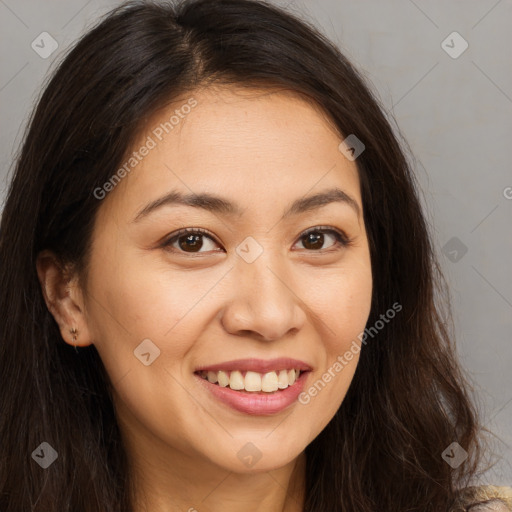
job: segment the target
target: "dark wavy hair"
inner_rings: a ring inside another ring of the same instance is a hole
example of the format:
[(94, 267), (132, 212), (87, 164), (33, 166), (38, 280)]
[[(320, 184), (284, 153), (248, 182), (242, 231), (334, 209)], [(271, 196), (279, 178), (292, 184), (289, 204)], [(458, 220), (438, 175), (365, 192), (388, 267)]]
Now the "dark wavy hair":
[[(255, 0), (189, 0), (176, 4), (143, 1), (124, 4), (107, 14), (71, 48), (46, 85), (29, 121), (3, 211), (0, 235), (0, 377), (0, 511), (123, 512), (133, 511), (130, 474), (112, 400), (112, 385), (94, 345), (75, 350), (64, 342), (43, 297), (34, 262), (43, 249), (54, 250), (63, 265), (71, 265), (84, 280), (90, 255), (92, 229), (100, 203), (92, 192), (110, 179), (131, 147), (145, 119), (183, 93), (212, 84), (292, 90), (319, 107), (342, 135), (355, 134), (367, 147), (357, 160), (373, 276), (373, 290), (369, 326), (396, 301), (404, 308), (375, 338), (369, 338), (344, 401), (328, 425), (307, 447), (305, 512), (444, 511), (453, 503), (456, 491), (476, 477), (484, 454), (478, 410), (470, 382), (457, 361), (448, 288), (437, 262), (410, 161), (376, 96), (347, 58), (308, 22), (280, 8)], [(44, 440), (57, 449), (59, 459), (44, 471), (31, 460), (31, 453)], [(455, 440), (469, 453), (464, 463), (454, 470), (440, 454)]]

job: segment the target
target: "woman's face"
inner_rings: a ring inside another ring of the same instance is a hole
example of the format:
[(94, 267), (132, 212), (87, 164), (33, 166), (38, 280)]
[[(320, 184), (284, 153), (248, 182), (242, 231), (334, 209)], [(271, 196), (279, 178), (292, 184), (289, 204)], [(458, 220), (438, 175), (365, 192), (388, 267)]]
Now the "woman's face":
[[(131, 447), (142, 457), (151, 455), (165, 461), (173, 453), (240, 473), (276, 469), (295, 459), (329, 422), (344, 399), (358, 362), (359, 335), (364, 329), (370, 310), (372, 283), (369, 249), (362, 213), (362, 202), (356, 165), (338, 150), (341, 140), (317, 110), (291, 93), (211, 88), (186, 95), (150, 119), (132, 150), (137, 152), (118, 176), (122, 178), (103, 199), (95, 226), (87, 288), (84, 298), (84, 326), (80, 341), (87, 337), (96, 346), (112, 382), (118, 419)], [(307, 369), (292, 386), (294, 369)], [(175, 236), (181, 228), (204, 231)], [(263, 388), (269, 391), (233, 390), (229, 387)], [(210, 368), (210, 383), (197, 370)], [(339, 191), (352, 198), (357, 206), (349, 203)], [(339, 361), (349, 351), (353, 359)], [(343, 236), (353, 240), (344, 247)]]

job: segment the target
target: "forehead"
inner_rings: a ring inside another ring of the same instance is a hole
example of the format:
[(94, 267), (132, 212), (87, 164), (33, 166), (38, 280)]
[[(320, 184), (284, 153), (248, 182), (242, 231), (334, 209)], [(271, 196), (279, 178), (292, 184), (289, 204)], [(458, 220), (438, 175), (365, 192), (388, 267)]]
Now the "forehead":
[[(254, 198), (254, 206), (267, 207), (267, 201), (275, 204), (290, 203), (289, 198), (296, 199), (327, 188), (338, 187), (346, 191), (360, 203), (359, 181), (356, 165), (345, 158), (338, 149), (341, 137), (321, 109), (294, 92), (220, 87), (211, 87), (184, 94), (158, 111), (146, 121), (128, 155), (124, 164), (130, 160), (134, 165), (107, 199), (123, 203), (125, 208), (134, 210), (172, 190), (179, 190), (183, 194), (199, 194), (208, 192), (219, 196), (230, 197), (245, 210)], [(140, 154), (145, 147), (144, 156)]]

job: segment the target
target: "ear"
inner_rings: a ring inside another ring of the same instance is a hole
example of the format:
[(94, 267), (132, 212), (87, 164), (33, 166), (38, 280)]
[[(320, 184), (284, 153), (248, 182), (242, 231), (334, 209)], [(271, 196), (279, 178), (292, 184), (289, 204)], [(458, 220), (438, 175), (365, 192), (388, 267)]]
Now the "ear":
[[(85, 308), (82, 292), (78, 284), (78, 275), (70, 275), (68, 268), (63, 268), (54, 253), (48, 250), (44, 250), (37, 255), (36, 266), (37, 272), (43, 295), (48, 309), (59, 326), (62, 338), (67, 343), (73, 346), (87, 346), (92, 344), (90, 332), (85, 315)], [(76, 333), (72, 333), (72, 329), (76, 329)]]

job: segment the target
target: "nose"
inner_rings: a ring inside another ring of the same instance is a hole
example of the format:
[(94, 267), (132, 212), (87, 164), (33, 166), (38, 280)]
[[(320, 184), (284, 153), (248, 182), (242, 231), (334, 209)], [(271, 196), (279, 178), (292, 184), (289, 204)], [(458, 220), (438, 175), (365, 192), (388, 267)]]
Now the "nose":
[(235, 268), (232, 272), (231, 288), (232, 292), (222, 313), (222, 324), (226, 331), (233, 335), (251, 336), (268, 341), (280, 339), (293, 332), (301, 329), (306, 319), (305, 305), (302, 298), (297, 295), (290, 269), (284, 264), (279, 265), (276, 260), (264, 253), (252, 263), (248, 263), (241, 258), (237, 259)]

